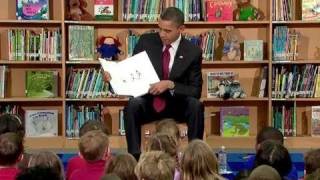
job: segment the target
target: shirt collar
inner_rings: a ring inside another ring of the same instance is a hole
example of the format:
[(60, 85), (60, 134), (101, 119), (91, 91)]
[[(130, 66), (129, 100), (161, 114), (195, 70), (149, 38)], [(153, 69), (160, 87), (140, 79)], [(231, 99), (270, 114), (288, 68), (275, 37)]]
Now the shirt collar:
[[(181, 36), (182, 38), (181, 33), (176, 41), (175, 41), (170, 44), (172, 48), (176, 51), (177, 51), (179, 45), (181, 40)], [(165, 48), (165, 47), (166, 46), (162, 47)]]

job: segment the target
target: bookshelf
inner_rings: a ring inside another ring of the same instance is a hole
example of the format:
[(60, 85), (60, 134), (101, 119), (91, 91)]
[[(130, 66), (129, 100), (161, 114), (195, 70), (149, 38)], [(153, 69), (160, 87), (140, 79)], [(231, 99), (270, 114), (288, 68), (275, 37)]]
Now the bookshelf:
[[(252, 4), (262, 10), (265, 16), (263, 21), (233, 21), (211, 22), (186, 22), (186, 32), (190, 34), (198, 34), (213, 29), (218, 32), (223, 30), (226, 26), (233, 25), (242, 45), (244, 40), (253, 40), (258, 39), (263, 40), (263, 48), (264, 52), (262, 61), (243, 61), (243, 51), (241, 61), (203, 61), (202, 67), (203, 71), (203, 89), (201, 99), (205, 106), (205, 140), (214, 148), (224, 145), (229, 149), (250, 149), (254, 147), (256, 133), (264, 127), (272, 124), (272, 107), (277, 104), (290, 103), (296, 103), (297, 127), (297, 137), (287, 137), (285, 143), (289, 148), (296, 149), (317, 147), (317, 142), (320, 138), (310, 136), (311, 128), (311, 106), (320, 105), (320, 98), (304, 98), (278, 99), (272, 97), (272, 70), (274, 66), (281, 65), (289, 66), (311, 64), (320, 65), (320, 51), (318, 55), (316, 51), (320, 46), (320, 38), (318, 34), (320, 26), (319, 21), (302, 21), (299, 6), (302, 0), (296, 1), (294, 19), (290, 21), (272, 21), (272, 0), (261, 1), (257, 0), (251, 0)], [(76, 106), (101, 104), (109, 109), (108, 116), (104, 115), (104, 119), (112, 134), (110, 142), (112, 148), (126, 148), (125, 136), (119, 136), (119, 111), (128, 103), (128, 98), (71, 99), (66, 96), (67, 72), (70, 67), (77, 69), (96, 68), (100, 66), (98, 61), (68, 61), (68, 27), (72, 25), (87, 25), (94, 26), (96, 39), (103, 35), (118, 36), (122, 45), (120, 49), (126, 52), (125, 37), (128, 33), (128, 29), (140, 34), (148, 30), (157, 28), (157, 22), (138, 22), (122, 21), (122, 0), (114, 0), (115, 14), (114, 21), (71, 21), (65, 19), (66, 0), (49, 0), (50, 20), (16, 20), (15, 14), (16, 2), (11, 0), (3, 0), (0, 10), (0, 65), (6, 65), (9, 70), (5, 98), (0, 99), (0, 104), (18, 105), (25, 109), (58, 109), (58, 122), (59, 126), (58, 137), (42, 138), (26, 138), (26, 148), (31, 149), (49, 148), (54, 149), (76, 149), (78, 140), (66, 138), (66, 107), (71, 104)], [(15, 61), (9, 60), (7, 31), (11, 28), (39, 29), (44, 27), (61, 29), (61, 60), (52, 62), (44, 61)], [(206, 93), (207, 84), (206, 79), (206, 72), (232, 71), (238, 74), (241, 85), (248, 97), (242, 99), (235, 99), (223, 100), (219, 98), (207, 98)], [(219, 110), (220, 106), (245, 106), (249, 108), (250, 124), (250, 137), (225, 138), (219, 135), (220, 126), (219, 121)], [(273, 31), (274, 27), (284, 25), (297, 30), (302, 34), (301, 46), (299, 46), (299, 55), (297, 61), (279, 62), (272, 61), (272, 51)], [(52, 98), (31, 98), (25, 97), (25, 71), (34, 70), (58, 70), (58, 97)], [(268, 72), (266, 96), (262, 98), (257, 97), (260, 85), (260, 73), (264, 66), (268, 66)], [(87, 10), (93, 15), (94, 0), (87, 0), (88, 4)], [(122, 54), (120, 60), (126, 57)]]

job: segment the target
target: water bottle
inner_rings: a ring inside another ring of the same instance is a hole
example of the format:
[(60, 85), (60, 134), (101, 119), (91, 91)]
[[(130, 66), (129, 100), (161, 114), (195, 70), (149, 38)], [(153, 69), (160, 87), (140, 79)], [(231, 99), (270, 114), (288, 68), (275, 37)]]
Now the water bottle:
[(219, 170), (219, 174), (223, 174), (227, 172), (227, 154), (225, 146), (221, 146), (221, 148), (218, 153)]

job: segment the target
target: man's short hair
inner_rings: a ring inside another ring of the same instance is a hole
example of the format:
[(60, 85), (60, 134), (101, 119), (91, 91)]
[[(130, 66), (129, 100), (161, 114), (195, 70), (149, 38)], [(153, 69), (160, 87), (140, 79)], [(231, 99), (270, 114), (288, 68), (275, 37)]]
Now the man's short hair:
[(88, 121), (87, 121), (80, 127), (79, 134), (80, 137), (84, 135), (86, 133), (93, 130), (100, 130), (106, 134), (106, 135), (110, 135), (109, 131), (103, 122), (96, 120), (90, 120)]
[(161, 151), (150, 151), (152, 152), (148, 152), (142, 153), (138, 163), (135, 168), (135, 174), (137, 175), (138, 179), (151, 180), (156, 180), (173, 179), (174, 177), (175, 166), (176, 164), (175, 159), (173, 158), (169, 155), (168, 154)]
[(260, 144), (264, 141), (267, 140), (271, 140), (276, 141), (281, 144), (285, 143), (284, 142), (284, 138), (282, 133), (277, 129), (273, 127), (266, 127), (262, 129), (258, 134), (256, 138), (256, 144)]
[(101, 160), (105, 154), (106, 151), (109, 145), (109, 140), (107, 135), (101, 131), (99, 130), (94, 130), (86, 133), (80, 138), (79, 145), (80, 152), (84, 159), (88, 161), (94, 161)]
[(4, 114), (0, 116), (0, 134), (2, 134), (10, 132), (16, 133), (18, 135), (22, 137), (24, 137), (25, 132), (23, 124), (20, 117), (17, 115), (8, 114)]
[(175, 7), (169, 7), (167, 8), (161, 13), (160, 18), (161, 20), (165, 20), (174, 22), (178, 27), (182, 25), (184, 25), (184, 16), (183, 12), (179, 9)]
[(11, 132), (9, 132), (0, 135), (0, 165), (5, 166), (12, 165), (16, 164), (24, 150), (23, 145), (23, 138), (15, 133)]

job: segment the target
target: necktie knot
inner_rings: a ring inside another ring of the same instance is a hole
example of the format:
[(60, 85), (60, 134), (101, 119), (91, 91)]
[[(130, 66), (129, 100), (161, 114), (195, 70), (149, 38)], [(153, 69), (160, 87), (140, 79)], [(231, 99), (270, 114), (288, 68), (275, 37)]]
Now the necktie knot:
[(170, 43), (169, 45), (166, 45), (165, 47), (165, 51), (168, 51), (171, 47)]

